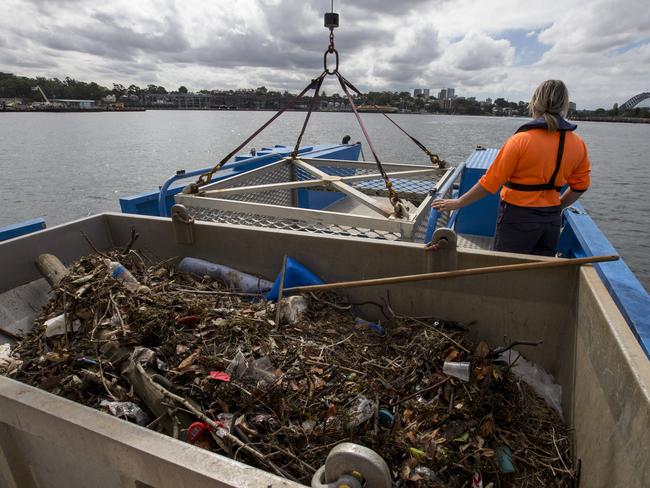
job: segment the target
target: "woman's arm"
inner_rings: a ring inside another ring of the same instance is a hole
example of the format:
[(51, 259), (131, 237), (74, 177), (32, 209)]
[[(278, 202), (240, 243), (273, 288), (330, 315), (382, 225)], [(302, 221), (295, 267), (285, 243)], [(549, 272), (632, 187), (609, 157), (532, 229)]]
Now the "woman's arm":
[(476, 183), (470, 190), (458, 199), (439, 199), (432, 202), (431, 206), (441, 212), (456, 210), (471, 204), (481, 199), (490, 194), (490, 193), (482, 187), (480, 183)]
[(574, 191), (570, 188), (564, 192), (561, 196), (560, 200), (562, 209), (566, 208), (570, 206), (577, 201), (584, 192), (585, 191)]

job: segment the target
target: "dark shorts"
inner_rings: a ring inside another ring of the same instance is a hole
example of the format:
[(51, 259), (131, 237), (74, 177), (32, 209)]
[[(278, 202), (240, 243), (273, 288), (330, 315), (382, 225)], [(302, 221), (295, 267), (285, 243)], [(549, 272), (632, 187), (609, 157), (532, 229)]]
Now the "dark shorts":
[(519, 207), (502, 201), (500, 205), (495, 238), (494, 249), (499, 251), (520, 253), (547, 256), (556, 256), (561, 226), (561, 207)]

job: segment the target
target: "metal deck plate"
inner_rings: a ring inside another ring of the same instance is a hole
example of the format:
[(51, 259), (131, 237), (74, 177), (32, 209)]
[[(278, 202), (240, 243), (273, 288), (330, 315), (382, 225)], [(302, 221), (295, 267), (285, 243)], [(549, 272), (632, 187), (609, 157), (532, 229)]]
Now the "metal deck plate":
[(481, 236), (466, 234), (458, 234), (457, 246), (460, 247), (472, 249), (491, 250), (493, 249), (494, 237), (485, 236)]

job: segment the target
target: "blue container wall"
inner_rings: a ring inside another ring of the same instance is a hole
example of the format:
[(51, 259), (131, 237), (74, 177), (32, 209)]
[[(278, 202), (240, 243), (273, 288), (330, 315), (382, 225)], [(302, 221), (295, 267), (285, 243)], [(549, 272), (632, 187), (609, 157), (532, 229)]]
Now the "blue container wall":
[(3, 227), (0, 227), (0, 241), (11, 239), (17, 237), (35, 232), (46, 228), (45, 220), (41, 218), (36, 218)]
[[(455, 220), (455, 229), (456, 233), (491, 237), (495, 234), (499, 200), (499, 191), (495, 194), (488, 196), (460, 210)], [(467, 161), (463, 172), (459, 190), (461, 196), (469, 191), (479, 180), (483, 176), (498, 153), (496, 149), (474, 150)]]

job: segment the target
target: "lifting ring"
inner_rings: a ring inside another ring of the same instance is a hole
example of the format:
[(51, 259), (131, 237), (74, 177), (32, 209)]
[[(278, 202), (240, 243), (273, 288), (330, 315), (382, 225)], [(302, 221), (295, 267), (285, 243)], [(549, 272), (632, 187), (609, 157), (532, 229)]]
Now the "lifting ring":
[[(333, 75), (337, 73), (339, 68), (339, 56), (338, 52), (335, 48), (331, 47), (326, 51), (325, 51), (323, 59), (324, 67), (325, 72), (329, 75)], [(334, 53), (335, 57), (335, 68), (332, 72), (328, 66), (327, 58), (329, 53)]]

